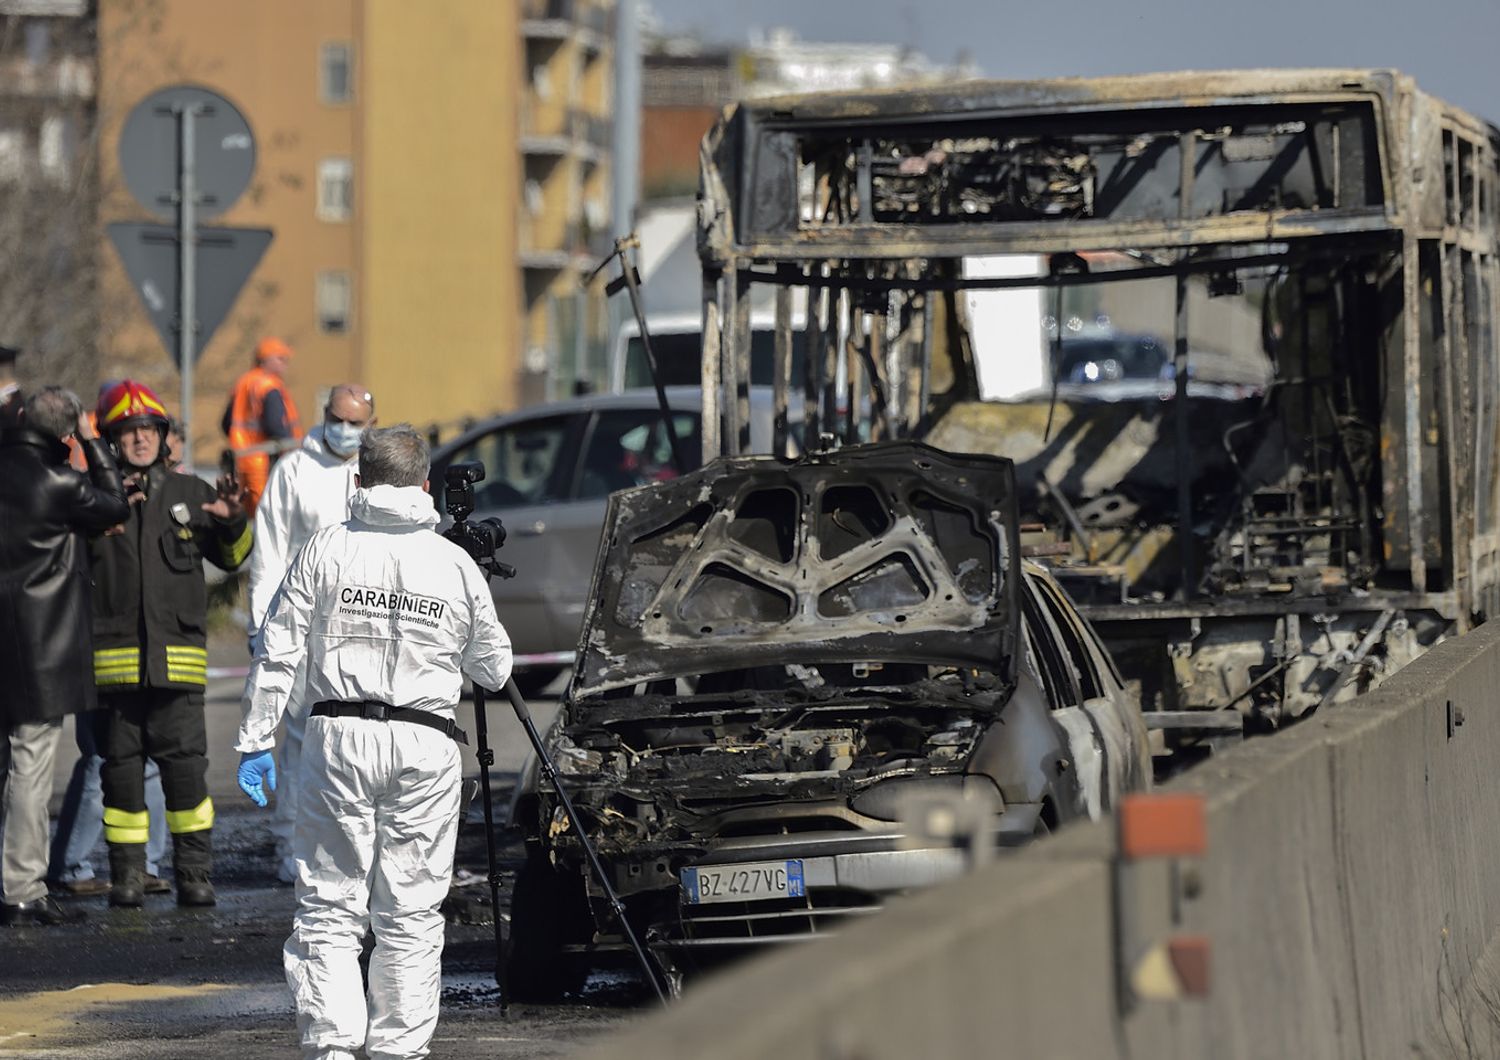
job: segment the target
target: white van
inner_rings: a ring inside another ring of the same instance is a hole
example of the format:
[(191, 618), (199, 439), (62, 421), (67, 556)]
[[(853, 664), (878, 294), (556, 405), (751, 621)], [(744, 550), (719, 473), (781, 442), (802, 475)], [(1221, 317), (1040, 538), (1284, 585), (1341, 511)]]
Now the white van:
[[(648, 321), (653, 351), (665, 386), (701, 386), (701, 315), (695, 312), (650, 315)], [(611, 360), (611, 390), (617, 393), (653, 385), (636, 321), (632, 316), (621, 325)], [(753, 313), (751, 320), (751, 385), (770, 385), (774, 378), (774, 314)], [(792, 370), (793, 392), (801, 389), (805, 361), (806, 337), (803, 313), (793, 312)]]

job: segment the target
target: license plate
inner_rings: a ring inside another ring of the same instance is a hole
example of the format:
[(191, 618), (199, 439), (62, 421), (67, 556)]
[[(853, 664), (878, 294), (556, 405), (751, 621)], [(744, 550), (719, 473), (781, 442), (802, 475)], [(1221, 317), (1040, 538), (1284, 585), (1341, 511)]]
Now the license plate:
[(805, 897), (803, 863), (799, 859), (726, 865), (687, 867), (681, 870), (681, 880), (686, 904), (702, 904)]

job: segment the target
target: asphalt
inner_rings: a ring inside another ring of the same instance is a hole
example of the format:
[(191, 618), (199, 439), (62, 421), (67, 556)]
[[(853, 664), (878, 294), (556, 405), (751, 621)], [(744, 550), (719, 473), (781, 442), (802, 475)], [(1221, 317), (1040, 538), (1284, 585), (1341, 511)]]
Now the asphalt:
[[(282, 973), (281, 951), (295, 907), (292, 890), (272, 882), (273, 847), (264, 812), (246, 801), (233, 779), (238, 757), (232, 749), (242, 682), (236, 676), (212, 680), (207, 697), (211, 793), (217, 807), (215, 880), (220, 904), (211, 910), (179, 910), (172, 895), (151, 896), (142, 910), (112, 910), (102, 897), (66, 899), (89, 917), (77, 925), (0, 929), (0, 1057), (171, 1058), (298, 1056), (292, 1006)], [(597, 973), (573, 1003), (553, 1006), (515, 1006), (502, 1015), (494, 979), (493, 923), (486, 878), (482, 815), (474, 804), (461, 831), (455, 887), (449, 896), (440, 1021), (431, 1054), (434, 1058), (564, 1057), (613, 1026), (649, 1011), (642, 984), (627, 972)], [(489, 707), (498, 803), (502, 805), (529, 745), (505, 702)], [(211, 646), (211, 666), (243, 666), (243, 649), (230, 641)], [(75, 756), (70, 731), (60, 748), (55, 786), (59, 798)], [(502, 836), (501, 872), (511, 879), (520, 852)], [(545, 730), (557, 708), (555, 698), (535, 703), (536, 722)], [(465, 703), (459, 721), (473, 735), (472, 705)], [(107, 872), (103, 843), (93, 857), (96, 872)], [(471, 747), (466, 756), (466, 775), (478, 774)], [(508, 898), (502, 891), (501, 914), (507, 913)]]

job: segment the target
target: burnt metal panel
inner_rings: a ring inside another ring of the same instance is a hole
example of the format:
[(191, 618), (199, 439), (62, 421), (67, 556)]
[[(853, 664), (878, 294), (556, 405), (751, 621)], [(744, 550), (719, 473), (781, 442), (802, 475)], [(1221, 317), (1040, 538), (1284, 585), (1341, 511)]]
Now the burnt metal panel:
[(1008, 460), (985, 456), (956, 456), (910, 441), (816, 453), (790, 464), (772, 457), (725, 457), (679, 480), (611, 494), (573, 689), (577, 697), (650, 679), (798, 662), (895, 661), (973, 667), (1007, 677), (1014, 657), (1019, 559), (1013, 466)]

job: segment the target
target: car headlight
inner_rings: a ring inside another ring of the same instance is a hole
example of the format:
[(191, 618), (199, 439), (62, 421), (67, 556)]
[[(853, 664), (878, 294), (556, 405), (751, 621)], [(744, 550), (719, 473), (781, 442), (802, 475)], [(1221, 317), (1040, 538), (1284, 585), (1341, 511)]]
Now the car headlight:
[(924, 795), (943, 796), (953, 799), (963, 799), (966, 784), (982, 784), (993, 793), (995, 786), (983, 777), (966, 777), (960, 773), (947, 777), (894, 777), (871, 786), (849, 799), (849, 808), (859, 814), (879, 820), (898, 822), (911, 799)]

